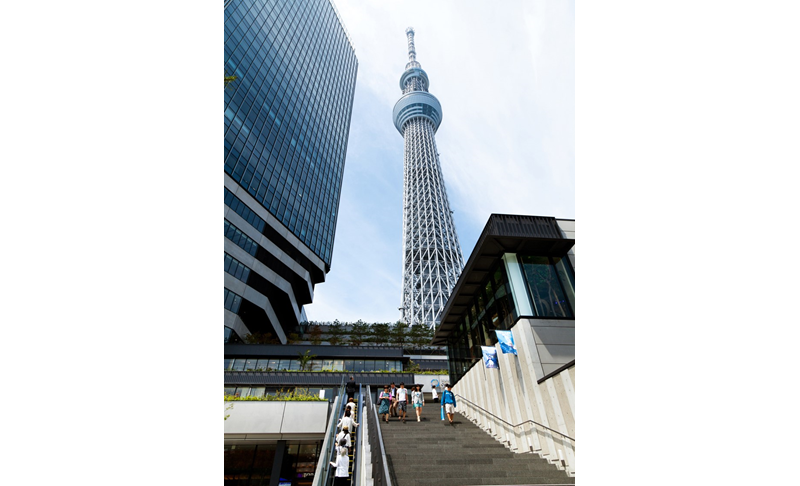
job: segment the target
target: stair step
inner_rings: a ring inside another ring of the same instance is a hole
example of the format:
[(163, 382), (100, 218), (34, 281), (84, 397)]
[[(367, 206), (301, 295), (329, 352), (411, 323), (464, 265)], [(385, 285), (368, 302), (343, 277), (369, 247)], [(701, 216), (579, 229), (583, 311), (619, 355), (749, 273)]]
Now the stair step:
[(525, 477), (470, 478), (438, 478), (434, 479), (416, 478), (412, 480), (406, 480), (402, 482), (402, 486), (462, 486), (470, 484), (475, 485), (527, 485), (550, 484), (575, 484), (575, 478), (549, 478), (525, 476)]
[[(476, 472), (484, 472), (484, 477), (520, 477), (529, 476), (553, 478), (564, 478), (564, 472), (556, 469), (545, 471), (534, 471), (527, 469), (518, 469), (510, 470), (501, 468), (474, 470), (462, 468), (450, 471), (442, 470), (430, 471), (425, 473), (425, 478), (476, 478)], [(419, 478), (420, 473), (412, 468), (406, 470), (396, 471), (395, 474), (398, 480), (403, 479), (414, 479)]]
[(456, 417), (456, 426), (452, 427), (445, 421), (441, 421), (437, 414), (430, 414), (420, 422), (411, 417), (405, 424), (393, 418), (389, 423), (380, 422), (380, 426), (389, 465), (398, 486), (428, 486), (501, 485), (575, 484), (575, 479), (536, 454), (514, 452), (481, 428), (462, 417)]

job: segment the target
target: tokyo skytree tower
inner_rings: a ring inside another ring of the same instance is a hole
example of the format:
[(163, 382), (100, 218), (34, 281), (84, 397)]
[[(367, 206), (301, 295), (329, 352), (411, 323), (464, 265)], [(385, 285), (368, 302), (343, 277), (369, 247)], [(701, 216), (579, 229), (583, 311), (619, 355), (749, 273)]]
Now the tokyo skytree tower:
[(408, 325), (437, 326), (439, 315), (456, 283), (464, 264), (446, 192), (434, 136), (442, 120), (441, 106), (437, 98), (428, 92), (429, 81), (426, 73), (416, 59), (413, 28), (406, 29), (409, 59), (399, 83), (403, 94), (393, 109), (394, 124), (404, 139), (404, 188), (402, 318)]

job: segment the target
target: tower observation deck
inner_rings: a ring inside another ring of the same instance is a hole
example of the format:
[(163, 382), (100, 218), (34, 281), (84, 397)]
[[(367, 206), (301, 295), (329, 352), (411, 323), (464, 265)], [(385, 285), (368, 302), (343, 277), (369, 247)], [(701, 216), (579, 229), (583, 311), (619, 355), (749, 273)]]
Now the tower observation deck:
[(404, 139), (404, 181), (402, 319), (410, 325), (424, 325), (434, 328), (438, 323), (439, 315), (457, 281), (464, 264), (447, 196), (434, 135), (442, 120), (442, 110), (438, 99), (428, 92), (429, 82), (427, 74), (416, 59), (413, 27), (406, 30), (409, 60), (399, 82), (403, 94), (394, 106), (393, 117), (395, 126)]

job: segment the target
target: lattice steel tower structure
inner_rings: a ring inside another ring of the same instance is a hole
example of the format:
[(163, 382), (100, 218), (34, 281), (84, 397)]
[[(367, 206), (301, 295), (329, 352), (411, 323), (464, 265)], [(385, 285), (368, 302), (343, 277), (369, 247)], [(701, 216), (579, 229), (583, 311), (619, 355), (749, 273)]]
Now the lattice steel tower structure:
[(429, 81), (426, 73), (416, 59), (413, 27), (406, 30), (409, 60), (399, 82), (403, 94), (393, 109), (394, 124), (404, 139), (404, 188), (402, 318), (406, 323), (436, 327), (439, 315), (457, 281), (464, 264), (446, 192), (434, 136), (442, 120), (441, 106), (437, 98), (428, 92)]

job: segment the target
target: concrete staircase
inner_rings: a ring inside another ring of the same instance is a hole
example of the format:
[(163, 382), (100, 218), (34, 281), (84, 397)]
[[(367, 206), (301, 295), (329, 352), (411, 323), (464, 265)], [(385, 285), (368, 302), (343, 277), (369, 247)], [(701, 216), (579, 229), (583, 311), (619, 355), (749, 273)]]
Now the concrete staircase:
[(424, 486), (507, 485), (575, 484), (575, 478), (534, 454), (515, 454), (472, 423), (457, 413), (454, 417), (455, 426), (450, 426), (447, 421), (441, 421), (439, 405), (426, 401), (421, 422), (417, 422), (413, 407), (409, 410), (406, 423), (402, 423), (396, 418), (391, 418), (389, 423), (381, 422), (381, 429), (393, 486)]

